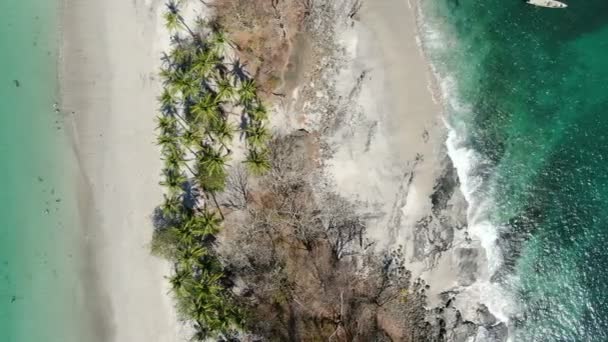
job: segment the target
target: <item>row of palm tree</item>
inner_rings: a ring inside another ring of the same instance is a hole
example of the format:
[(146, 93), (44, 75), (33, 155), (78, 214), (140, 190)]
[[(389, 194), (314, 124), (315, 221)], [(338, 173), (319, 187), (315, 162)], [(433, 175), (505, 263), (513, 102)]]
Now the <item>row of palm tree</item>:
[(238, 132), (247, 150), (247, 156), (244, 162), (253, 173), (261, 174), (269, 169), (267, 143), (270, 137), (267, 127), (268, 113), (257, 93), (257, 87), (240, 62), (228, 63), (226, 56), (231, 46), (230, 41), (217, 25), (204, 23), (198, 18), (196, 28), (189, 27), (180, 12), (181, 3), (172, 1), (167, 4), (164, 16), (166, 27), (172, 35), (170, 51), (164, 55), (160, 75), (163, 81), (163, 90), (159, 98), (158, 139), (164, 164), (160, 184), (166, 189), (164, 202), (161, 206), (163, 216), (168, 225), (156, 232), (155, 239), (162, 237), (168, 251), (165, 255), (173, 261), (174, 269), (169, 281), (177, 301), (177, 306), (184, 319), (194, 322), (196, 340), (225, 335), (242, 326), (243, 314), (233, 303), (228, 279), (213, 247), (216, 235), (219, 231), (224, 217), (215, 195), (224, 190), (232, 151), (231, 146)]

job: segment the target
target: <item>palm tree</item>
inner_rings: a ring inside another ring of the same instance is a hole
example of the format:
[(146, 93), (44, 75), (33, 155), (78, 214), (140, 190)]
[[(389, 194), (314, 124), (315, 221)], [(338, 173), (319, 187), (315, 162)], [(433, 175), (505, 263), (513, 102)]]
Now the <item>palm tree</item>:
[(211, 94), (208, 94), (203, 97), (191, 107), (191, 111), (194, 116), (194, 121), (201, 124), (206, 124), (210, 123), (219, 119), (218, 105)]
[(260, 103), (252, 109), (249, 113), (249, 116), (250, 120), (255, 122), (260, 123), (267, 120), (268, 119), (268, 115), (267, 110), (263, 104)]
[(224, 167), (226, 162), (226, 157), (216, 154), (211, 157), (203, 157), (206, 153), (202, 151), (197, 160), (196, 168), (197, 170), (196, 179), (200, 188), (208, 194), (212, 194), (218, 191), (222, 191), (225, 187), (227, 175), (226, 171)]
[(198, 51), (195, 56), (192, 66), (192, 71), (196, 73), (200, 78), (206, 78), (220, 62), (219, 56), (214, 52), (210, 50), (206, 49), (207, 50)]
[(192, 230), (188, 229), (185, 225), (177, 228), (172, 228), (175, 236), (176, 236), (180, 246), (187, 246), (194, 245), (197, 241), (197, 237)]
[(184, 84), (187, 84), (186, 78), (187, 76), (183, 71), (179, 70), (169, 70), (163, 72), (165, 74), (160, 76), (164, 78), (164, 84), (169, 92), (173, 95), (173, 99), (179, 103), (181, 99), (177, 96), (181, 91)]
[(247, 143), (253, 147), (260, 148), (265, 147), (267, 142), (270, 137), (270, 135), (268, 131), (263, 125), (259, 124), (255, 124), (246, 128), (245, 132), (246, 134)]
[(179, 98), (176, 96), (175, 92), (171, 92), (168, 88), (164, 88), (162, 94), (157, 98), (160, 103), (162, 112), (172, 116), (177, 113), (177, 107), (176, 107), (179, 102)]
[(238, 91), (240, 101), (245, 107), (249, 107), (251, 103), (256, 97), (256, 87), (255, 82), (251, 79), (249, 79), (242, 82), (240, 87)]
[[(162, 115), (157, 117), (157, 130), (160, 130), (161, 134), (161, 136), (167, 135), (171, 135), (175, 136), (177, 133), (177, 123), (175, 118), (174, 117), (166, 116)], [(165, 138), (161, 139), (162, 140)]]
[(167, 168), (179, 170), (181, 167), (185, 167), (192, 176), (196, 177), (197, 173), (193, 170), (188, 163), (189, 160), (186, 160), (185, 154), (180, 145), (177, 144), (173, 145), (168, 145), (163, 152), (163, 158), (162, 158), (165, 162), (165, 167)]
[[(204, 211), (202, 215), (196, 215), (192, 216), (189, 220), (184, 223), (182, 230), (188, 232), (188, 238), (192, 237), (192, 241), (204, 242), (208, 237), (213, 236), (219, 232), (219, 225), (221, 224), (221, 220), (212, 212), (208, 211)], [(184, 234), (181, 233), (177, 235)]]
[(187, 245), (182, 247), (182, 248), (179, 252), (178, 261), (181, 266), (185, 268), (190, 269), (197, 264), (202, 257), (207, 254), (207, 252), (204, 247), (192, 245)]
[(162, 80), (164, 85), (167, 85), (172, 83), (175, 77), (175, 72), (176, 71), (171, 68), (163, 67), (161, 67), (159, 74), (159, 76)]
[[(193, 57), (193, 50), (189, 46), (180, 44), (181, 43), (175, 43), (179, 45), (172, 47), (169, 56), (170, 66), (174, 68), (182, 68), (186, 67), (191, 64)], [(179, 42), (179, 38), (175, 38), (175, 42)]]
[(202, 215), (197, 216), (197, 220), (196, 221), (199, 226), (201, 236), (208, 235), (214, 235), (218, 233), (221, 222), (221, 219), (216, 216), (213, 212), (209, 211), (204, 211)]
[(180, 197), (176, 196), (170, 196), (164, 195), (164, 202), (161, 207), (163, 214), (168, 217), (175, 218), (180, 218), (184, 211), (183, 203)]
[(233, 140), (236, 129), (233, 124), (224, 119), (225, 120), (217, 120), (211, 123), (209, 130), (213, 135), (222, 145), (227, 151), (230, 151), (227, 146)]
[(217, 81), (217, 89), (216, 102), (225, 101), (229, 101), (234, 97), (235, 93), (235, 89), (230, 81), (227, 77), (226, 77)]
[(209, 40), (210, 45), (211, 45), (213, 50), (219, 54), (223, 54), (226, 45), (230, 45), (228, 46), (234, 47), (234, 45), (229, 39), (221, 28), (217, 22), (211, 25), (213, 31), (210, 39)]
[(166, 28), (171, 32), (175, 32), (179, 31), (182, 27), (187, 29), (191, 36), (196, 39), (196, 35), (185, 22), (183, 18), (179, 13), (179, 4), (174, 1), (170, 1), (166, 4), (167, 10), (164, 15)]
[(180, 115), (177, 105), (180, 103), (180, 100), (176, 93), (171, 91), (165, 87), (161, 95), (158, 99), (161, 105), (161, 110), (164, 115), (173, 119), (176, 119), (176, 122), (180, 124), (183, 129), (187, 129), (186, 124), (185, 118)]
[(177, 169), (164, 168), (163, 171), (164, 180), (158, 183), (167, 188), (170, 195), (173, 196), (178, 195), (183, 192), (183, 185), (188, 179)]
[(198, 225), (196, 223), (196, 215), (193, 215), (186, 221), (184, 223), (179, 229), (178, 235), (180, 240), (185, 246), (189, 246), (200, 243), (200, 234)]
[(268, 152), (264, 150), (261, 151), (256, 149), (250, 149), (246, 159), (244, 162), (252, 173), (259, 175), (263, 174), (268, 171), (271, 167), (270, 162), (268, 158)]
[(193, 148), (199, 147), (203, 139), (199, 129), (190, 125), (186, 129), (181, 136), (181, 140), (183, 145), (190, 150), (191, 153), (195, 154), (198, 152), (193, 150)]
[(223, 302), (222, 293), (222, 286), (219, 284), (224, 275), (222, 272), (212, 272), (207, 270), (203, 270), (199, 275), (199, 278), (197, 282), (194, 286), (194, 288), (198, 297), (195, 297), (195, 300), (198, 300), (204, 303), (208, 303), (212, 305)]
[(190, 270), (185, 269), (181, 268), (177, 268), (174, 274), (169, 278), (169, 282), (171, 285), (171, 289), (179, 296), (185, 296), (189, 294), (189, 290), (192, 286), (193, 280), (193, 276)]
[(217, 175), (222, 174), (226, 171), (224, 169), (228, 161), (227, 156), (222, 155), (219, 150), (215, 150), (212, 146), (208, 145), (204, 145), (199, 156), (198, 161), (201, 167), (205, 170), (206, 174), (211, 175)]
[(231, 328), (238, 326), (241, 320), (239, 310), (234, 307), (224, 295), (223, 286), (219, 283), (224, 274), (218, 272), (211, 274), (203, 274), (202, 279), (195, 284), (193, 291), (196, 295), (194, 299), (191, 313), (197, 322), (204, 323), (200, 325), (205, 328), (207, 335), (212, 334), (225, 334), (229, 332)]
[[(169, 132), (162, 132), (157, 138), (157, 144), (161, 147), (161, 151), (163, 154), (163, 159), (167, 160), (166, 159), (168, 154), (172, 153), (178, 146), (177, 133)], [(172, 164), (175, 165), (177, 164)]]
[(219, 333), (218, 329), (213, 326), (217, 326), (217, 319), (214, 317), (216, 313), (212, 305), (205, 301), (198, 300), (193, 303), (190, 314), (198, 323), (200, 329), (195, 333), (195, 335), (198, 341), (204, 341), (211, 337), (216, 335)]
[(183, 22), (179, 12), (178, 6), (175, 2), (171, 1), (167, 5), (167, 10), (164, 14), (165, 23), (165, 27), (171, 32), (175, 32), (180, 30), (183, 26)]
[[(185, 22), (179, 11), (180, 0), (169, 0), (164, 17), (165, 23), (172, 34), (171, 52), (163, 56), (163, 67), (160, 75), (165, 86), (158, 100), (162, 114), (157, 120), (159, 133), (158, 142), (161, 147), (165, 164), (161, 184), (167, 188), (161, 208), (170, 228), (172, 252), (169, 257), (174, 261), (175, 272), (169, 281), (176, 295), (181, 312), (196, 322), (196, 339), (201, 340), (229, 332), (241, 323), (241, 312), (232, 304), (230, 292), (223, 285), (224, 267), (212, 250), (213, 239), (219, 231), (224, 217), (214, 193), (225, 188), (230, 143), (233, 141), (236, 128), (227, 119), (224, 104), (243, 105), (249, 121), (248, 128), (244, 130), (249, 151), (245, 162), (254, 173), (261, 174), (270, 168), (266, 144), (270, 135), (264, 124), (268, 117), (267, 111), (257, 96), (256, 84), (248, 75), (239, 62), (233, 64), (230, 71), (224, 63), (223, 51), (230, 42), (219, 26), (214, 25), (207, 41), (203, 43), (200, 35), (194, 33)], [(188, 202), (188, 196), (183, 189), (188, 180), (189, 175), (185, 168), (195, 177), (198, 187), (206, 196), (204, 207), (193, 208)], [(189, 150), (195, 157), (195, 173), (190, 167), (193, 161), (187, 160)], [(212, 197), (218, 210), (206, 207)], [(179, 38), (180, 29), (184, 38)], [(204, 32), (197, 27), (196, 32)], [(192, 38), (187, 37), (186, 29)]]
[(177, 91), (181, 92), (184, 100), (195, 97), (199, 93), (200, 89), (200, 82), (190, 74), (186, 72), (178, 71), (174, 74), (174, 78), (170, 84), (171, 91), (177, 92)]
[(173, 137), (175, 144), (170, 144), (166, 145), (166, 149), (163, 152), (163, 159), (167, 168), (176, 169), (180, 169), (185, 163), (185, 156), (184, 152), (177, 143), (177, 137)]

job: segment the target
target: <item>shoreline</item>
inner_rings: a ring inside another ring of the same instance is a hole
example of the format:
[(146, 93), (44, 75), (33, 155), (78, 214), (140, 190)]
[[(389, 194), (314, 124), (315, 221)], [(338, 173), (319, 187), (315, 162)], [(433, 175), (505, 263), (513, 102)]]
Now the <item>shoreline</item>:
[[(486, 220), (479, 220), (477, 215), (479, 208), (485, 205), (478, 200), (473, 200), (475, 180), (470, 181), (469, 173), (476, 166), (471, 164), (471, 153), (477, 158), (477, 151), (462, 146), (465, 139), (452, 122), (451, 113), (456, 108), (462, 106), (455, 90), (455, 82), (450, 74), (442, 74), (435, 58), (438, 50), (437, 43), (444, 44), (438, 35), (446, 35), (437, 24), (426, 17), (420, 0), (415, 0), (416, 4), (415, 12), (417, 36), (419, 47), (427, 62), (432, 84), (429, 89), (442, 108), (441, 119), (446, 133), (444, 145), (458, 180), (458, 187), (465, 205), (461, 214), (467, 226), (455, 236), (455, 245), (460, 245), (459, 249), (453, 249), (452, 265), (457, 267), (461, 273), (459, 286), (452, 288), (446, 288), (443, 292), (453, 291), (456, 295), (448, 296), (453, 300), (451, 308), (459, 312), (463, 318), (473, 322), (477, 325), (476, 338), (483, 340), (511, 341), (512, 333), (511, 319), (516, 309), (515, 304), (502, 284), (495, 282), (491, 279), (502, 263), (502, 256), (496, 254), (497, 246), (491, 247), (498, 240), (498, 229)], [(463, 279), (463, 271), (467, 271), (469, 279)], [(455, 326), (455, 330), (461, 327)]]
[(150, 216), (162, 198), (157, 175), (160, 170), (160, 162), (155, 142), (153, 118), (156, 110), (156, 97), (160, 87), (155, 77), (166, 36), (159, 21), (161, 6), (142, 1), (130, 3), (112, 0), (104, 2), (63, 0), (61, 11), (59, 76), (61, 97), (60, 109), (67, 117), (66, 128), (72, 134), (74, 158), (80, 177), (77, 183), (83, 228), (81, 234), (84, 260), (81, 272), (83, 292), (82, 296), (90, 314), (85, 330), (90, 341), (176, 341), (182, 328), (178, 323), (165, 279), (169, 269), (167, 263), (150, 255), (149, 246), (153, 229)]
[[(427, 49), (421, 4), (396, 0), (372, 4), (364, 3), (352, 26), (346, 26), (339, 38), (350, 59), (338, 78), (338, 84), (347, 84), (339, 92), (346, 98), (354, 79), (360, 77), (361, 83), (355, 98), (355, 113), (346, 118), (338, 131), (329, 138), (328, 145), (337, 146), (326, 165), (327, 174), (341, 194), (359, 203), (364, 215), (369, 217), (369, 235), (382, 249), (403, 246), (406, 252), (406, 265), (414, 278), (421, 277), (430, 287), (426, 293), (430, 308), (442, 309), (439, 315), (429, 313), (430, 321), (446, 323), (449, 339), (464, 334), (483, 337), (488, 333), (506, 337), (508, 321), (497, 308), (496, 289), (487, 294), (483, 289), (491, 285), (487, 246), (475, 234), (475, 227), (469, 227), (470, 211), (460, 180), (462, 164), (453, 165), (451, 140), (452, 132), (445, 118), (449, 109), (442, 83)], [(453, 320), (460, 315), (463, 320)]]
[(27, 1), (0, 5), (4, 18), (5, 29), (0, 35), (0, 40), (5, 50), (3, 74), (6, 78), (0, 89), (4, 101), (1, 107), (3, 112), (0, 147), (7, 162), (1, 173), (7, 181), (0, 199), (3, 207), (0, 232), (2, 239), (0, 256), (2, 280), (0, 287), (0, 316), (2, 320), (0, 327), (5, 338), (14, 342), (40, 340), (73, 342), (82, 340), (82, 335), (72, 325), (78, 322), (84, 310), (74, 292), (79, 286), (75, 270), (79, 262), (71, 257), (76, 245), (72, 241), (76, 227), (72, 209), (76, 202), (70, 178), (71, 166), (64, 163), (64, 152), (67, 142), (63, 127), (63, 117), (52, 110), (58, 94), (57, 71), (58, 33), (57, 26), (57, 3), (53, 1), (42, 3)]
[[(511, 4), (505, 7), (496, 2), (485, 4), (473, 3), (456, 7), (446, 3), (427, 3), (430, 47), (435, 59), (446, 63), (445, 67), (437, 63), (453, 129), (449, 143), (471, 205), (471, 232), (479, 237), (487, 251), (491, 278), (484, 290), (483, 296), (494, 301), (493, 305), (509, 325), (512, 340), (531, 339), (560, 340), (567, 336), (572, 340), (601, 335), (602, 326), (584, 316), (590, 312), (604, 315), (595, 304), (602, 301), (590, 293), (597, 293), (606, 277), (601, 271), (602, 259), (584, 252), (601, 244), (601, 229), (603, 218), (592, 210), (571, 218), (569, 214), (583, 208), (602, 206), (607, 200), (601, 196), (585, 196), (594, 191), (594, 185), (604, 166), (596, 160), (605, 152), (594, 144), (602, 135), (603, 120), (596, 106), (602, 95), (590, 102), (588, 94), (593, 93), (606, 75), (605, 65), (592, 63), (588, 57), (602, 54), (596, 43), (607, 38), (601, 24), (590, 31), (585, 26), (586, 15), (593, 12), (599, 3), (589, 3), (568, 18), (571, 26), (567, 29), (560, 28), (561, 14), (538, 12), (539, 23), (528, 7)], [(577, 265), (588, 265), (594, 281), (579, 282)], [(569, 311), (566, 318), (558, 308), (572, 306), (586, 309)], [(568, 179), (585, 179), (580, 185), (562, 186)], [(592, 82), (586, 79), (581, 70), (597, 75)], [(467, 26), (469, 19), (481, 16), (478, 24)], [(553, 101), (545, 102), (546, 94), (558, 94)], [(582, 235), (595, 236), (579, 246)], [(576, 49), (561, 48), (562, 44), (580, 47)], [(518, 26), (515, 36), (509, 25)], [(551, 65), (546, 68), (545, 59), (551, 60)], [(539, 113), (552, 113), (541, 119)], [(559, 28), (548, 33), (546, 27)], [(577, 241), (573, 246), (563, 241)]]
[[(485, 205), (482, 200), (472, 198), (475, 194), (476, 179), (469, 181), (469, 174), (476, 166), (471, 164), (471, 154), (475, 155), (473, 159), (479, 158), (477, 151), (464, 146), (466, 137), (462, 136), (462, 127), (458, 128), (451, 122), (450, 111), (462, 106), (461, 100), (458, 96), (455, 82), (451, 74), (443, 74), (432, 59), (432, 55), (438, 53), (438, 48), (433, 43), (441, 42), (437, 33), (444, 34), (436, 24), (427, 19), (420, 4), (422, 0), (417, 0), (416, 22), (421, 49), (426, 57), (432, 77), (433, 85), (431, 89), (434, 96), (439, 99), (442, 109), (442, 119), (446, 132), (445, 144), (448, 156), (452, 160), (460, 182), (460, 188), (467, 205), (466, 217), (467, 223), (467, 239), (472, 239), (477, 246), (483, 250), (484, 254), (481, 258), (485, 269), (485, 280), (492, 293), (491, 295), (483, 294), (484, 290), (480, 288), (480, 296), (485, 299), (484, 304), (490, 305), (490, 312), (496, 316), (502, 322), (508, 325), (515, 305), (502, 285), (493, 283), (490, 276), (501, 268), (502, 258), (492, 246), (498, 240), (498, 228), (493, 226), (488, 220), (478, 220), (478, 210)], [(497, 301), (496, 297), (501, 297)]]

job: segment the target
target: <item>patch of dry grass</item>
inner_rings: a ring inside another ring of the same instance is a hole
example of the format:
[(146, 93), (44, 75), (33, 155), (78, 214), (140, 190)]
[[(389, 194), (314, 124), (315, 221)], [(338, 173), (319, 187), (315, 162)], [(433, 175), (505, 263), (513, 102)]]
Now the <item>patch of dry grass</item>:
[(262, 91), (268, 96), (282, 85), (283, 75), (288, 63), (294, 39), (302, 27), (303, 20), (306, 18), (310, 4), (308, 0), (218, 0), (214, 3), (218, 23), (228, 34), (233, 42), (237, 45), (239, 56), (248, 69), (253, 75)]

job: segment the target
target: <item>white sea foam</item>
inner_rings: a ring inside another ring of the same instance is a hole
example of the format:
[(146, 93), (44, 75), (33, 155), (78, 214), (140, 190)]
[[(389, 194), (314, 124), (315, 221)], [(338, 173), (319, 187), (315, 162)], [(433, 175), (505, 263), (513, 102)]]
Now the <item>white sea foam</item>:
[(433, 57), (443, 55), (450, 49), (456, 48), (455, 38), (447, 35), (448, 31), (437, 28), (438, 25), (425, 18), (419, 5), (418, 18), (419, 31), (422, 37), (421, 46), (431, 58), (431, 66), (447, 116), (443, 120), (448, 130), (448, 135), (446, 143), (448, 154), (451, 159), (456, 170), (461, 184), (461, 190), (468, 204), (467, 218), (469, 235), (478, 241), (485, 250), (488, 261), (488, 271), (486, 277), (481, 277), (462, 293), (463, 300), (471, 303), (470, 307), (476, 307), (476, 303), (483, 303), (499, 320), (508, 324), (509, 318), (517, 312), (513, 298), (505, 288), (499, 284), (490, 282), (489, 278), (502, 264), (503, 258), (497, 245), (500, 229), (490, 221), (489, 215), (494, 208), (494, 203), (492, 195), (484, 191), (485, 181), (480, 174), (480, 169), (489, 165), (482, 155), (473, 148), (468, 141), (470, 132), (465, 122), (462, 118), (471, 115), (473, 108), (462, 99), (459, 95), (456, 81), (449, 71), (443, 72), (438, 71), (439, 61)]
[(498, 230), (487, 218), (486, 211), (491, 205), (490, 200), (479, 195), (480, 188), (483, 184), (483, 178), (475, 172), (476, 166), (484, 163), (482, 156), (473, 149), (466, 146), (461, 137), (453, 127), (444, 120), (444, 122), (448, 128), (448, 137), (446, 143), (448, 153), (457, 171), (459, 179), (461, 183), (461, 190), (468, 204), (467, 220), (469, 233), (478, 238), (487, 253), (488, 263), (490, 273), (496, 272), (502, 261), (502, 257), (495, 246), (498, 238)]
[[(509, 323), (509, 316), (515, 313), (513, 301), (508, 292), (499, 284), (490, 282), (488, 277), (495, 273), (503, 263), (503, 258), (500, 250), (497, 245), (500, 229), (489, 220), (489, 211), (494, 210), (492, 195), (483, 191), (484, 180), (478, 171), (481, 166), (487, 164), (482, 155), (468, 145), (466, 141), (467, 137), (466, 127), (457, 128), (446, 120), (443, 121), (448, 129), (448, 135), (446, 143), (448, 154), (457, 172), (461, 184), (460, 188), (468, 204), (467, 216), (468, 230), (471, 237), (477, 240), (486, 252), (487, 264), (487, 277), (482, 277), (465, 292), (472, 304), (479, 303), (484, 303), (497, 318), (505, 323)], [(449, 107), (454, 116), (467, 106), (462, 105), (457, 106), (453, 103)], [(443, 96), (456, 103), (456, 97), (450, 97), (450, 92), (442, 88)]]

